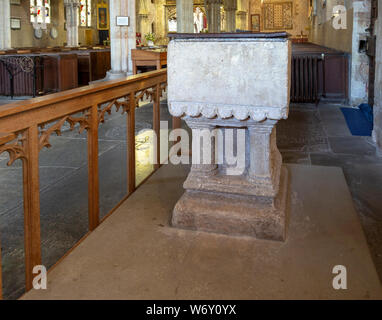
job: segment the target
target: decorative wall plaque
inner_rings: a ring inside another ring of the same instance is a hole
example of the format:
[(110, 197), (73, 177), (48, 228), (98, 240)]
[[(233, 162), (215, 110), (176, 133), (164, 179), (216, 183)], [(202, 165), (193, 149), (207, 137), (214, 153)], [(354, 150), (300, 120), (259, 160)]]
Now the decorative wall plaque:
[(109, 27), (108, 6), (104, 4), (98, 4), (97, 7), (97, 29), (100, 30), (108, 30), (109, 28)]
[(119, 26), (129, 26), (130, 24), (130, 17), (128, 16), (117, 16), (116, 19), (116, 25)]
[(263, 16), (264, 30), (282, 30), (293, 29), (293, 2), (279, 2), (275, 3), (263, 3)]
[(56, 39), (58, 36), (58, 32), (57, 28), (53, 27), (52, 27), (50, 31), (50, 35), (52, 39)]
[(11, 18), (10, 21), (10, 25), (12, 30), (16, 30), (21, 29), (21, 19), (19, 18)]
[(34, 34), (35, 38), (40, 39), (42, 38), (43, 34), (43, 32), (41, 28), (36, 28), (38, 29), (34, 29)]

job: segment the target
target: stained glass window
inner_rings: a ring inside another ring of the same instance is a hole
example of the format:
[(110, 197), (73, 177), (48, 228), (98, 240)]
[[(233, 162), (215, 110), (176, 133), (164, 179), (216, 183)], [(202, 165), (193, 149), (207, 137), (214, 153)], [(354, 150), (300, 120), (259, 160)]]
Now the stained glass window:
[(80, 0), (80, 13), (79, 11), (80, 17), (80, 26), (86, 27), (90, 27), (91, 25), (91, 0)]
[(50, 9), (50, 0), (30, 0), (30, 21), (33, 23), (50, 23), (51, 21), (50, 16), (51, 14)]

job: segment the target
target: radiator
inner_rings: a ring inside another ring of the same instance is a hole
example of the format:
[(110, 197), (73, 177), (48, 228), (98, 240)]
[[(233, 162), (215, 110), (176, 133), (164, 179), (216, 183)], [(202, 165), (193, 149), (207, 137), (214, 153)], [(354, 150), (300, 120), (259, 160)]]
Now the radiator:
[(292, 56), (291, 77), (291, 102), (295, 102), (314, 103), (318, 104), (319, 100), (319, 61), (321, 60), (321, 56), (313, 55), (296, 55)]

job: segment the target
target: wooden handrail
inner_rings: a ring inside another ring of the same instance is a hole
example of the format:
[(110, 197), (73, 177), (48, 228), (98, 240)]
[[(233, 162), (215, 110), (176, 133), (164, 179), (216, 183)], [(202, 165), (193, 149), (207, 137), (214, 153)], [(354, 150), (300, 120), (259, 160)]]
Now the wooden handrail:
[[(58, 110), (63, 105), (70, 107), (72, 110), (81, 109), (83, 105), (89, 105), (89, 99), (96, 102), (100, 100), (107, 100), (119, 94), (123, 97), (128, 86), (131, 91), (139, 91), (154, 86), (156, 82), (167, 82), (167, 69), (160, 69), (162, 70), (148, 72), (143, 74), (135, 75), (125, 79), (102, 82), (78, 88), (52, 94), (23, 101), (2, 105), (0, 109), (0, 127), (2, 132), (7, 132), (15, 129), (6, 124), (6, 118), (13, 115), (19, 115), (32, 114), (34, 115), (39, 113), (41, 109), (45, 111), (45, 108), (54, 104)], [(73, 100), (77, 103), (81, 103), (81, 106), (72, 107)], [(19, 124), (16, 130), (22, 127), (27, 128), (23, 124)], [(48, 116), (46, 121), (51, 121), (50, 116)], [(115, 94), (111, 93), (112, 90)]]
[(16, 137), (16, 135), (12, 133), (1, 133), (0, 131), (0, 145), (5, 144), (15, 139)]
[[(60, 133), (64, 124), (69, 123), (71, 131), (78, 128), (80, 132), (86, 130), (88, 135), (88, 209), (89, 231), (93, 231), (100, 223), (99, 212), (98, 132), (98, 128), (105, 118), (114, 108), (122, 114), (126, 114), (127, 134), (127, 153), (128, 195), (136, 190), (135, 173), (135, 109), (145, 96), (150, 98), (153, 103), (153, 129), (156, 134), (157, 140), (156, 158), (158, 162), (153, 169), (159, 168), (160, 152), (159, 140), (160, 134), (160, 98), (167, 85), (167, 70), (163, 69), (129, 77), (124, 79), (97, 83), (88, 86), (1, 106), (0, 111), (0, 153), (8, 152), (10, 159), (7, 165), (12, 165), (15, 160), (21, 159), (23, 164), (24, 237), (26, 292), (32, 288), (33, 276), (33, 267), (41, 264), (40, 215), (39, 168), (39, 151), (45, 147), (50, 147), (49, 137), (54, 133)], [(0, 300), (2, 295), (1, 280), (1, 251), (0, 254)], [(174, 125), (178, 126), (180, 121), (174, 120)]]

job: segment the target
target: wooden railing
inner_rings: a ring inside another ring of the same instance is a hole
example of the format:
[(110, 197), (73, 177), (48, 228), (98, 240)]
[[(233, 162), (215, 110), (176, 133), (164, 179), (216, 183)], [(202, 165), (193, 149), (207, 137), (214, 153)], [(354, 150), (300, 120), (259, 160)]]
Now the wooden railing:
[[(109, 81), (42, 97), (2, 106), (0, 110), (0, 153), (9, 152), (9, 160), (8, 165), (12, 165), (15, 160), (21, 159), (23, 164), (23, 185), (24, 231), (25, 269), (26, 292), (32, 288), (34, 266), (41, 265), (40, 214), (39, 171), (39, 152), (45, 147), (50, 147), (49, 137), (54, 133), (60, 134), (64, 124), (69, 123), (71, 131), (78, 128), (80, 132), (86, 130), (88, 134), (88, 210), (89, 232), (93, 231), (100, 223), (99, 195), (98, 147), (98, 130), (99, 126), (111, 112), (113, 108), (126, 115), (127, 137), (127, 154), (128, 192), (125, 199), (136, 189), (135, 168), (135, 110), (141, 100), (148, 96), (153, 103), (153, 129), (156, 134), (157, 144), (155, 169), (159, 168), (160, 158), (160, 99), (167, 83), (167, 69), (150, 72), (121, 80)], [(1, 256), (0, 251), (0, 300), (2, 295)], [(180, 121), (176, 118), (172, 125), (178, 126)]]

